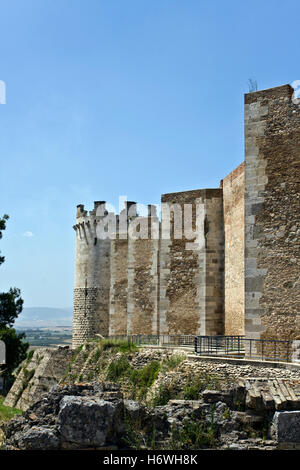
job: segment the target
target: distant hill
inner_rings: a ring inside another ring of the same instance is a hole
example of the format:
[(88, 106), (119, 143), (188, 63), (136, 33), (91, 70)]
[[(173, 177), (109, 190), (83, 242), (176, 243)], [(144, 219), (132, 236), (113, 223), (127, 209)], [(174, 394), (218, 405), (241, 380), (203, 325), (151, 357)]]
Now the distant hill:
[(17, 319), (14, 325), (16, 328), (23, 327), (34, 327), (57, 326), (72, 326), (72, 319), (73, 311), (72, 307), (68, 308), (61, 308), (39, 307), (25, 307)]

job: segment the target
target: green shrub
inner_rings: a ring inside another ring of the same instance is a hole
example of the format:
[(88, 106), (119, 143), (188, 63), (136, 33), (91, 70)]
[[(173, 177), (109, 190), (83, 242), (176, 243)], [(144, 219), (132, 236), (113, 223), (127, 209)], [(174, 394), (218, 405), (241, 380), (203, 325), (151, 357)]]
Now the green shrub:
[(34, 352), (33, 348), (32, 350), (29, 351), (26, 358), (26, 364), (28, 364), (31, 360), (33, 356)]
[(206, 373), (190, 378), (183, 390), (182, 395), (184, 399), (189, 400), (197, 400), (201, 398), (201, 393), (206, 389), (212, 389), (216, 390), (220, 389), (219, 379), (215, 376)]
[(215, 446), (216, 438), (216, 434), (217, 430), (214, 424), (214, 412), (212, 408), (210, 423), (205, 420), (206, 419), (192, 420), (184, 419), (183, 426), (179, 428), (175, 428), (172, 430), (171, 437), (168, 448), (172, 450), (192, 449), (211, 448)]
[(152, 361), (141, 369), (132, 370), (130, 377), (130, 381), (134, 387), (133, 392), (133, 398), (137, 397), (140, 398), (144, 398), (148, 390), (157, 378), (161, 365), (159, 361)]
[(0, 421), (4, 420), (8, 420), (12, 418), (14, 415), (18, 414), (22, 414), (22, 411), (15, 408), (13, 408), (6, 406), (3, 405), (4, 397), (2, 396), (0, 396)]
[(160, 385), (152, 400), (152, 406), (156, 407), (157, 406), (163, 406), (167, 404), (168, 402), (172, 397), (172, 393), (170, 388), (166, 385)]
[(224, 419), (230, 419), (230, 409), (227, 407), (223, 414)]
[(171, 356), (169, 357), (171, 358), (165, 359), (163, 360), (162, 365), (162, 370), (165, 371), (171, 370), (174, 369), (181, 363), (185, 360), (185, 355), (175, 354)]
[(121, 340), (123, 339), (111, 339), (107, 338), (109, 339), (104, 339), (100, 340), (100, 348), (104, 351), (110, 349), (116, 350), (123, 353), (129, 352), (133, 352), (137, 350), (137, 348), (136, 344), (127, 339)]
[(121, 377), (129, 370), (131, 366), (128, 360), (125, 356), (121, 356), (121, 357), (110, 363), (107, 370), (107, 379), (112, 381), (116, 381)]
[(197, 400), (199, 397), (200, 392), (199, 390), (199, 386), (196, 382), (195, 384), (191, 383), (184, 388), (183, 393), (183, 398), (186, 400)]

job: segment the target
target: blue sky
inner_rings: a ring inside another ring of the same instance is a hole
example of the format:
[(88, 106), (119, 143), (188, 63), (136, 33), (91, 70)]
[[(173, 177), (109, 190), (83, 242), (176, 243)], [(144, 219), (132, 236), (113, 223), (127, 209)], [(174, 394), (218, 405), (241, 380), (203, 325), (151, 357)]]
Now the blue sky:
[(77, 203), (84, 203), (87, 209), (93, 209), (93, 200), (105, 200), (117, 206), (119, 194), (144, 204), (159, 203), (161, 193), (218, 186), (220, 180), (243, 160), (243, 96), (248, 90), (248, 78), (256, 79), (260, 90), (300, 80), (299, 59), (299, 28), (300, 4), (296, 1), (224, 1), (204, 2), (196, 0), (0, 0), (0, 79), (6, 83), (6, 104), (0, 104), (0, 212), (11, 215), (0, 248), (7, 261), (0, 267), (0, 292), (17, 285), (21, 290), (26, 306), (68, 307), (72, 305), (75, 239), (73, 228)]

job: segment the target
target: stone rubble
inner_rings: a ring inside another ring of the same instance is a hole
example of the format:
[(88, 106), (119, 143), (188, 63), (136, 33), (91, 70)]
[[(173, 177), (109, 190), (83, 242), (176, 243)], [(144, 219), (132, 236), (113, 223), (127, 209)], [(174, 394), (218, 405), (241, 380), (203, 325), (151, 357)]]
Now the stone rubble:
[[(213, 423), (216, 433), (215, 449), (250, 450), (274, 450), (284, 443), (282, 428), (286, 428), (287, 416), (273, 409), (247, 409), (247, 395), (249, 391), (245, 385), (240, 384), (227, 391), (205, 390), (200, 400), (170, 400), (167, 405), (150, 408), (134, 400), (125, 400), (118, 384), (94, 382), (87, 384), (56, 386), (44, 397), (24, 412), (22, 416), (17, 416), (1, 425), (5, 438), (3, 449), (39, 450), (64, 449), (121, 449), (132, 448), (126, 442), (128, 419), (135, 433), (142, 431), (144, 438), (144, 448), (151, 448), (147, 438), (155, 428), (156, 444), (167, 450), (172, 428), (181, 429), (187, 421)], [(299, 442), (300, 425), (293, 434), (293, 442)], [(299, 423), (300, 410), (291, 417)]]

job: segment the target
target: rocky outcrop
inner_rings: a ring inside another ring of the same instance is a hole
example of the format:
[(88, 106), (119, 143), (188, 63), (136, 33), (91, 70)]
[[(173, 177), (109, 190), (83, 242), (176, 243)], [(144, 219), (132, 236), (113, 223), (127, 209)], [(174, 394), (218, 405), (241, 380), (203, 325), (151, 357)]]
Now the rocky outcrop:
[(30, 405), (48, 393), (51, 388), (60, 381), (63, 376), (75, 353), (68, 346), (55, 348), (38, 348), (30, 352), (26, 360), (21, 365), (18, 371), (13, 385), (5, 399), (4, 405), (23, 410), (25, 411)]
[[(244, 362), (230, 363), (205, 359), (197, 360), (182, 351), (150, 348), (122, 350), (108, 343), (91, 342), (74, 351), (62, 348), (55, 350), (39, 349), (23, 363), (14, 385), (4, 403), (24, 409), (23, 414), (2, 425), (6, 449), (155, 449), (189, 449), (193, 448), (254, 449), (295, 448), (300, 440), (298, 429), (300, 402), (300, 382), (299, 369)], [(149, 381), (145, 379), (145, 372), (151, 375), (155, 370), (159, 373)], [(113, 370), (115, 378), (108, 376)], [(114, 380), (119, 384), (107, 382)]]
[(44, 397), (33, 405), (21, 416), (17, 416), (7, 423), (2, 424), (2, 428), (6, 437), (6, 448), (27, 449), (59, 449), (98, 448), (117, 443), (124, 432), (123, 416), (124, 406), (123, 398), (118, 386), (114, 384), (93, 384), (55, 387)]
[[(256, 380), (261, 377), (261, 384), (267, 384), (271, 381), (280, 394), (282, 388), (280, 384), (295, 383), (300, 383), (300, 367), (289, 368), (283, 364), (278, 364), (276, 368), (274, 364), (237, 361), (236, 363), (203, 358), (199, 360), (195, 355), (188, 355), (183, 349), (173, 350), (145, 347), (126, 354), (126, 358), (133, 369), (141, 369), (153, 361), (163, 362), (181, 356), (182, 360), (179, 367), (175, 367), (167, 369), (161, 368), (157, 378), (149, 390), (147, 398), (150, 399), (158, 392), (161, 387), (170, 387), (174, 392), (171, 398), (181, 398), (175, 392), (179, 394), (185, 388), (187, 384), (201, 381), (201, 387), (227, 390), (237, 384), (242, 379)], [(112, 362), (118, 360), (122, 355), (118, 350), (102, 349), (100, 342), (95, 341), (87, 343), (76, 350), (65, 348), (52, 349), (48, 348), (38, 348), (30, 358), (24, 361), (14, 383), (5, 400), (4, 405), (18, 408), (24, 411), (36, 401), (40, 399), (57, 383), (64, 383), (68, 384), (95, 381), (102, 382), (107, 380), (107, 369)], [(120, 385), (126, 398), (132, 398), (127, 394), (126, 383)], [(300, 400), (300, 389), (294, 391)], [(265, 389), (267, 396), (270, 392)], [(281, 408), (285, 410), (285, 405)]]
[[(148, 407), (137, 401), (124, 399), (119, 386), (113, 383), (102, 383), (94, 382), (90, 384), (81, 384), (65, 386), (56, 386), (45, 396), (25, 411), (22, 416), (18, 416), (1, 425), (5, 436), (4, 449), (34, 450), (39, 449), (47, 450), (54, 449), (124, 449), (128, 448), (163, 449), (215, 448), (226, 449), (275, 449), (278, 441), (277, 436), (282, 436), (283, 421), (276, 410), (247, 409), (247, 388), (240, 385), (224, 392), (219, 391), (205, 390), (200, 400), (170, 400), (166, 406)], [(293, 414), (293, 419), (298, 419), (298, 415)]]

